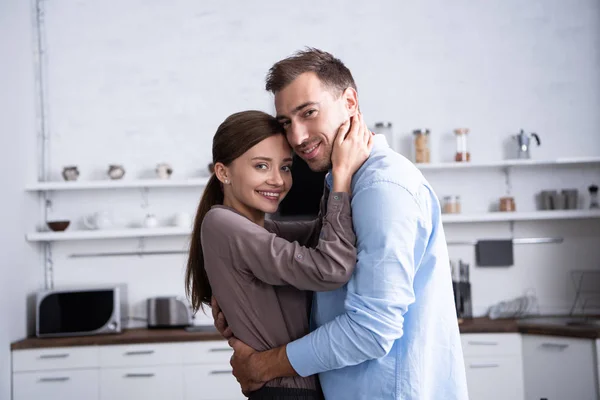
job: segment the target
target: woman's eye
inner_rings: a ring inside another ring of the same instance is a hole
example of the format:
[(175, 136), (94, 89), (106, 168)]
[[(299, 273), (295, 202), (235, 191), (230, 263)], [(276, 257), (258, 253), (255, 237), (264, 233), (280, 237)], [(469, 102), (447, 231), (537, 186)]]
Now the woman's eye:
[(255, 168), (258, 169), (264, 170), (268, 169), (268, 166), (266, 164), (262, 163), (261, 164), (257, 164)]
[(282, 170), (285, 172), (291, 172), (291, 166), (284, 166), (283, 165)]

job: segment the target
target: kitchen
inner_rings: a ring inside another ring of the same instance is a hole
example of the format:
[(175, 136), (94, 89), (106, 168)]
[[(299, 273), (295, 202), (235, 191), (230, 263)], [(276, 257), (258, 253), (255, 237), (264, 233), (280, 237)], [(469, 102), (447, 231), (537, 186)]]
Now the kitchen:
[[(306, 45), (322, 47), (340, 56), (353, 71), (361, 94), (361, 107), (372, 130), (386, 132), (395, 149), (415, 162), (434, 187), (445, 211), (444, 224), (456, 283), (464, 353), (471, 398), (598, 399), (598, 315), (600, 279), (600, 213), (592, 207), (600, 180), (599, 87), (600, 12), (596, 1), (517, 3), (495, 1), (483, 4), (431, 2), (410, 4), (382, 1), (340, 10), (340, 5), (315, 3), (316, 8), (265, 1), (253, 6), (237, 1), (220, 4), (124, 2), (10, 2), (1, 4), (2, 52), (9, 61), (0, 70), (3, 82), (1, 129), (5, 142), (3, 190), (7, 213), (2, 228), (4, 263), (1, 277), (0, 398), (38, 398), (39, 379), (66, 378), (65, 370), (83, 377), (49, 382), (42, 390), (47, 399), (52, 390), (85, 391), (78, 398), (209, 398), (241, 398), (227, 369), (229, 354), (217, 335), (206, 331), (213, 320), (200, 312), (192, 322), (197, 331), (148, 329), (148, 299), (183, 295), (187, 225), (209, 174), (211, 138), (224, 115), (243, 109), (273, 110), (271, 97), (264, 91), (264, 76), (271, 63)], [(127, 283), (127, 328), (135, 328), (120, 334), (54, 339), (24, 337), (36, 335), (35, 292), (52, 287), (108, 286)], [(51, 231), (45, 221), (70, 221), (64, 233)], [(357, 29), (346, 37), (339, 32), (366, 24), (378, 29)], [(275, 29), (273, 22), (284, 19), (291, 30)], [(38, 367), (38, 356), (59, 356)], [(492, 310), (507, 319), (482, 319)], [(135, 361), (123, 360), (126, 352), (134, 352)]]

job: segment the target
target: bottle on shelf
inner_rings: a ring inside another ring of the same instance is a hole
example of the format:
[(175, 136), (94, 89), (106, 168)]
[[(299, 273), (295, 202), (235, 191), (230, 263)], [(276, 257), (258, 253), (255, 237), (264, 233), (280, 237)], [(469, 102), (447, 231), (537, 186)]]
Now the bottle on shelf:
[(456, 139), (456, 147), (455, 162), (470, 162), (470, 154), (468, 150), (467, 141), (467, 135), (469, 132), (469, 128), (459, 128), (454, 130), (455, 135)]

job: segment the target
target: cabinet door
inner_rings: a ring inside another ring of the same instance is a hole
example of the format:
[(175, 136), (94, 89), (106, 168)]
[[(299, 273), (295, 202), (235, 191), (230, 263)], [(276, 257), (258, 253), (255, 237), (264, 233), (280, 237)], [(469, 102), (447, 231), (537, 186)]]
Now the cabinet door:
[(100, 400), (130, 400), (134, 399), (153, 400), (183, 400), (183, 385), (182, 370), (180, 366), (163, 366), (159, 367), (108, 368), (100, 370)]
[(525, 387), (526, 399), (533, 399), (547, 398), (551, 400), (598, 400), (593, 344), (593, 340), (589, 339), (564, 338), (533, 335), (525, 335), (523, 339), (523, 348)]
[(243, 400), (247, 398), (242, 393), (239, 385), (232, 373), (231, 366), (220, 364), (210, 365), (190, 365), (184, 366), (184, 400)]
[(41, 399), (48, 400), (97, 400), (99, 397), (99, 369), (90, 369), (88, 370), (72, 370), (56, 371), (34, 372), (21, 372), (13, 374), (13, 400), (37, 400)]
[(523, 381), (521, 359), (518, 357), (465, 357), (465, 363), (466, 373), (469, 396), (470, 400), (522, 400), (524, 396)]

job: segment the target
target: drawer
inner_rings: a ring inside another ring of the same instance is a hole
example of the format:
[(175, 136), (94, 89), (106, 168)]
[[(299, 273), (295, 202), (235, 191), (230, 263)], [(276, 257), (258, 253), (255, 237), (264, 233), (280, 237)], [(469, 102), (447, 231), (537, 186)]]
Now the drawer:
[(477, 356), (521, 356), (522, 352), (522, 343), (520, 334), (506, 333), (508, 334), (462, 334), (461, 339), (464, 357)]
[(36, 371), (83, 368), (97, 368), (99, 365), (98, 350), (97, 346), (88, 346), (84, 347), (70, 347), (18, 350), (12, 351), (12, 356), (13, 372)]
[(236, 380), (229, 365), (225, 367), (220, 364), (218, 365), (188, 365), (183, 367), (184, 391), (184, 400), (195, 400), (199, 399), (208, 400), (242, 400), (247, 398), (242, 393), (239, 383)]
[(48, 400), (82, 399), (89, 400), (97, 400), (99, 397), (99, 369), (85, 369), (83, 370), (70, 370), (39, 372), (21, 372), (13, 374), (13, 400), (37, 400), (41, 399)]
[(167, 399), (172, 400), (183, 400), (183, 387), (182, 366), (161, 366), (159, 367), (109, 368), (100, 370), (100, 400), (163, 400)]
[(183, 361), (184, 364), (211, 364), (222, 365), (229, 367), (230, 358), (233, 354), (233, 349), (229, 346), (227, 341), (224, 340), (220, 341), (208, 341), (188, 342), (184, 344)]
[(523, 400), (524, 396), (524, 382), (521, 359), (517, 357), (475, 357), (471, 358), (465, 357), (465, 366), (468, 390), (470, 400)]
[(141, 366), (170, 365), (181, 364), (182, 354), (182, 344), (178, 343), (153, 343), (151, 344), (117, 345), (111, 346), (101, 346), (99, 352), (100, 365), (102, 368), (107, 367), (124, 367)]

